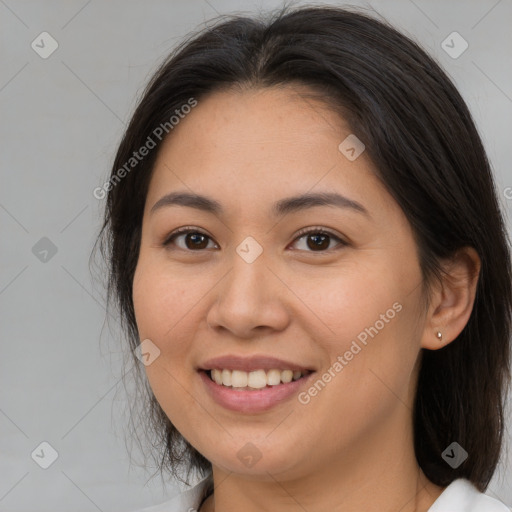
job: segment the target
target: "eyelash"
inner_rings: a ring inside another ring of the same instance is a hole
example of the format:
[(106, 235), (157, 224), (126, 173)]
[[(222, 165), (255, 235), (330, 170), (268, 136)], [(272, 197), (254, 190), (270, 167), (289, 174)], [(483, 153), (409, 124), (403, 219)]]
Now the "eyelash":
[[(340, 246), (343, 247), (349, 244), (333, 233), (320, 227), (314, 227), (312, 228), (305, 228), (298, 233), (293, 242), (294, 242), (303, 237), (310, 234), (315, 234), (326, 235), (338, 241)], [(163, 243), (164, 248), (170, 246), (178, 236), (185, 234), (192, 233), (200, 234), (212, 240), (210, 236), (204, 232), (196, 228), (189, 226), (179, 228), (170, 234)], [(329, 253), (334, 250), (333, 248), (321, 251), (307, 251), (305, 252), (317, 253), (315, 252), (324, 253)], [(193, 250), (179, 248), (182, 250), (189, 252), (202, 252), (207, 249)]]

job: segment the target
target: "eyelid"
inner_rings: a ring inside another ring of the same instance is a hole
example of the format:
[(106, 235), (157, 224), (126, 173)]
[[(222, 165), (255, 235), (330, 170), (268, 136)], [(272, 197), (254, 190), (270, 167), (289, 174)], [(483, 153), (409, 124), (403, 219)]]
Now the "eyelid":
[[(308, 234), (324, 234), (340, 242), (337, 246), (347, 246), (348, 243), (329, 229), (318, 226), (311, 226), (302, 229), (294, 235), (293, 243)], [(203, 235), (213, 241), (213, 237), (201, 229), (193, 226), (183, 226), (173, 231), (163, 242), (163, 246), (169, 245), (177, 236), (190, 233), (191, 232)], [(329, 253), (336, 249), (330, 249), (323, 251), (306, 251), (304, 252), (317, 253)], [(191, 250), (185, 250), (188, 252), (203, 252), (204, 249), (195, 251)]]
[(309, 227), (303, 228), (295, 234), (294, 241), (299, 238), (307, 234), (314, 233), (326, 234), (342, 242), (346, 243), (341, 237), (337, 235), (331, 230), (327, 228), (320, 226), (311, 226)]

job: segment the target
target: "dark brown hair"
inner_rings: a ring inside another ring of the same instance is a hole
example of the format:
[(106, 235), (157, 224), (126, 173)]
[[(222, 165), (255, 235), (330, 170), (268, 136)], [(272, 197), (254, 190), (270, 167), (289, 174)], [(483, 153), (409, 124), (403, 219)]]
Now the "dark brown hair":
[[(440, 351), (423, 350), (413, 414), (416, 459), (425, 474), (435, 485), (446, 486), (460, 476), (468, 479), (484, 492), (499, 462), (504, 430), (504, 410), (510, 374), (510, 316), (512, 301), (509, 242), (486, 153), (467, 106), (445, 72), (417, 44), (381, 20), (354, 10), (319, 6), (280, 10), (259, 18), (228, 16), (190, 37), (173, 52), (152, 77), (132, 117), (117, 152), (108, 189), (104, 221), (97, 241), (109, 266), (108, 299), (115, 302), (132, 351), (140, 344), (132, 300), (132, 284), (139, 253), (143, 212), (148, 186), (161, 141), (153, 137), (157, 146), (120, 180), (118, 171), (161, 125), (192, 98), (200, 102), (207, 94), (226, 89), (303, 85), (344, 116), (352, 131), (366, 146), (366, 151), (377, 168), (379, 177), (402, 209), (414, 230), (426, 290), (442, 273), (441, 262), (466, 245), (475, 248), (482, 263), (472, 315), (459, 337)], [(159, 452), (161, 469), (166, 468), (178, 477), (178, 466), (204, 474), (212, 465), (179, 434), (148, 389), (147, 415), (154, 434), (152, 444)], [(469, 453), (469, 458), (455, 470), (443, 460), (441, 453), (455, 440)]]

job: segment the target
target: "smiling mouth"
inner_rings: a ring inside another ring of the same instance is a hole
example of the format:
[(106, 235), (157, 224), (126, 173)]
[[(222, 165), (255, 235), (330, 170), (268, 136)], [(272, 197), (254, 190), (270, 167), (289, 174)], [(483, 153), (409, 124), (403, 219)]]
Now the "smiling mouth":
[(214, 382), (220, 386), (239, 391), (254, 391), (278, 386), (292, 382), (303, 378), (312, 373), (310, 370), (281, 370), (277, 369), (263, 370), (263, 369), (247, 372), (238, 370), (218, 369), (204, 370), (207, 376)]

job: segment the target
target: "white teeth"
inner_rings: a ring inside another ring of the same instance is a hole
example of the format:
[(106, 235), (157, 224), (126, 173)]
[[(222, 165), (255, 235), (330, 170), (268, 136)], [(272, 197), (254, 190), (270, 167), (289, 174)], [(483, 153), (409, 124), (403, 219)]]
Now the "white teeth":
[(263, 388), (267, 386), (267, 378), (266, 374), (264, 370), (258, 370), (249, 373), (248, 376), (247, 386), (257, 389)]
[(309, 372), (286, 370), (272, 369), (267, 371), (263, 370), (259, 370), (248, 372), (236, 370), (220, 369), (211, 369), (211, 378), (219, 385), (236, 388), (244, 388), (261, 389), (267, 386), (273, 386), (297, 380)]
[(228, 370), (222, 370), (221, 376), (221, 380), (220, 384), (226, 385), (227, 386), (231, 386), (232, 384), (232, 372)]
[(285, 370), (281, 372), (281, 381), (284, 383), (288, 383), (292, 381), (293, 377), (293, 371), (289, 370)]
[(247, 372), (235, 370), (232, 373), (231, 377), (232, 383), (231, 381), (231, 386), (235, 388), (246, 387), (247, 385), (248, 380), (248, 376)]
[(274, 369), (272, 369), (267, 372), (267, 384), (271, 386), (280, 384), (281, 380), (281, 374), (280, 370)]
[(212, 377), (215, 382), (220, 385), (224, 382), (223, 381), (220, 370), (215, 369), (213, 370), (212, 371)]

